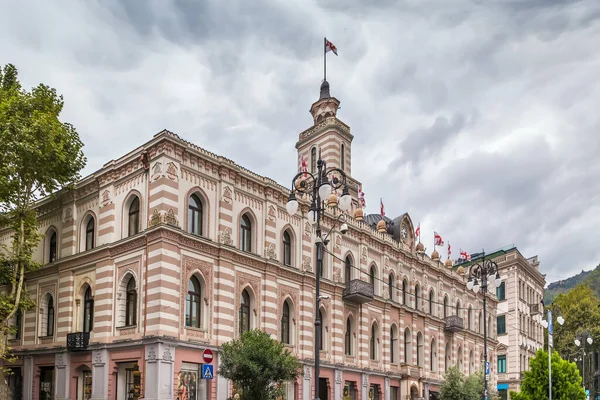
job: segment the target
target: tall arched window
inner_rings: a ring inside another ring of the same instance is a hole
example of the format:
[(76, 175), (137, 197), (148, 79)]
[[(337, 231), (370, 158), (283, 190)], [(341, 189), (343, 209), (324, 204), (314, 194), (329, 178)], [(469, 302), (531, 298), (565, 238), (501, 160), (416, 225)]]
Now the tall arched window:
[(188, 290), (186, 300), (186, 326), (190, 327), (199, 328), (201, 327), (202, 316), (201, 313), (202, 289), (201, 284), (196, 276), (191, 276), (188, 282)]
[(348, 317), (346, 322), (345, 343), (345, 354), (347, 355), (351, 355), (352, 353), (352, 325), (350, 317)]
[(474, 357), (473, 350), (470, 350), (469, 357), (469, 375), (473, 374), (474, 372)]
[(408, 285), (406, 280), (403, 280), (402, 285), (402, 291), (403, 305), (408, 305), (408, 295), (407, 291)]
[(430, 371), (435, 372), (437, 369), (437, 344), (435, 340), (436, 339), (432, 339), (430, 351)]
[(290, 308), (288, 302), (289, 301), (285, 301), (283, 305), (282, 315), (281, 322), (281, 342), (286, 344), (290, 344)]
[(132, 275), (127, 283), (126, 294), (125, 322), (126, 326), (132, 326), (136, 325), (137, 321), (137, 294), (135, 278)]
[(372, 360), (376, 360), (377, 358), (377, 324), (373, 322), (371, 330), (370, 347), (370, 359)]
[(446, 296), (444, 296), (443, 305), (443, 314), (444, 318), (447, 318), (448, 314), (448, 297)]
[(252, 225), (250, 219), (247, 215), (243, 215), (241, 219), (240, 228), (240, 248), (242, 251), (251, 252), (252, 236)]
[(460, 301), (457, 301), (456, 306), (456, 314), (454, 315), (459, 316), (460, 316), (460, 313), (461, 305)]
[(373, 266), (371, 266), (369, 275), (370, 279), (370, 283), (373, 285), (375, 285), (376, 273), (375, 267)]
[(242, 334), (245, 332), (250, 330), (250, 296), (247, 290), (245, 288), (242, 293), (240, 306), (239, 313), (239, 333)]
[(445, 348), (445, 362), (444, 364), (445, 372), (447, 372), (450, 366), (451, 360), (451, 352), (452, 350), (449, 342), (447, 342)]
[(390, 273), (388, 280), (388, 295), (391, 300), (394, 300), (394, 274), (392, 273)]
[(414, 307), (416, 310), (420, 310), (420, 285), (418, 284), (416, 285), (415, 286)]
[(54, 262), (57, 258), (57, 232), (53, 231), (50, 238), (49, 245), (49, 257), (48, 262), (50, 263)]
[(347, 256), (345, 260), (345, 268), (344, 270), (345, 282), (349, 282), (351, 279), (352, 273), (351, 275), (352, 263), (350, 256)]
[(49, 295), (47, 306), (47, 311), (46, 332), (46, 336), (53, 336), (54, 332), (55, 311), (54, 306), (53, 297)]
[(342, 143), (340, 146), (340, 159), (341, 163), (340, 163), (342, 171), (343, 170), (345, 170), (345, 145)]
[(202, 235), (203, 213), (203, 208), (202, 203), (199, 198), (196, 194), (192, 194), (189, 198), (188, 205), (188, 232), (197, 235)]
[(314, 146), (311, 150), (311, 171), (314, 175), (317, 171), (317, 164), (316, 149)]
[(94, 300), (92, 294), (91, 287), (88, 286), (85, 292), (84, 297), (84, 302), (83, 325), (83, 332), (91, 332), (93, 329), (93, 322), (94, 304)]
[(472, 330), (473, 328), (472, 322), (473, 324), (472, 317), (472, 308), (473, 307), (469, 306), (468, 313), (468, 329)]
[(319, 350), (324, 350), (324, 330), (323, 328), (325, 323), (322, 311), (320, 308), (319, 313), (319, 318), (320, 324), (318, 330), (319, 328), (319, 336), (320, 340), (319, 341)]
[(95, 244), (94, 242), (94, 238), (95, 222), (93, 217), (90, 217), (88, 222), (86, 226), (85, 247), (86, 251), (87, 250), (93, 249)]
[(283, 261), (284, 265), (289, 266), (291, 266), (292, 252), (292, 244), (291, 237), (288, 231), (286, 230), (283, 234)]
[(424, 364), (424, 345), (423, 334), (420, 332), (418, 332), (417, 339), (417, 365), (419, 366), (423, 366)]
[(140, 203), (139, 199), (136, 195), (129, 207), (128, 214), (128, 237), (139, 233), (140, 209)]
[(429, 314), (432, 315), (433, 315), (434, 309), (434, 292), (432, 288), (429, 293)]
[(397, 334), (397, 329), (395, 325), (392, 325), (390, 329), (390, 362), (393, 363), (397, 363), (396, 345), (397, 339), (398, 341)]
[(412, 340), (411, 333), (409, 328), (406, 328), (404, 334), (404, 344), (405, 348), (404, 355), (404, 363), (407, 364), (412, 364)]

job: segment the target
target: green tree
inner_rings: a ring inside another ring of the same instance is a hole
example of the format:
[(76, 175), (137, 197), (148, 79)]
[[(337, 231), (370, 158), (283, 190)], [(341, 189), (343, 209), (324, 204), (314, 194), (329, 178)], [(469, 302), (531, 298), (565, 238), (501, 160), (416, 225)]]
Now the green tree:
[(25, 274), (41, 266), (31, 258), (41, 239), (38, 232), (36, 211), (34, 207), (36, 201), (61, 189), (71, 187), (80, 177), (79, 172), (85, 166), (86, 160), (82, 152), (83, 145), (74, 127), (58, 120), (64, 105), (63, 98), (52, 88), (41, 83), (29, 91), (23, 89), (18, 79), (18, 70), (9, 63), (0, 72), (0, 227), (10, 229), (12, 233), (12, 245), (0, 248), (0, 284), (7, 288), (7, 292), (0, 295), (0, 325), (2, 332), (0, 347), (0, 358), (9, 359), (11, 355), (7, 342), (8, 335), (14, 331), (10, 321), (19, 308), (30, 309), (35, 306), (24, 288)]
[(284, 344), (272, 339), (270, 335), (257, 329), (243, 333), (240, 338), (231, 341), (223, 345), (220, 354), (221, 365), (218, 371), (219, 375), (232, 381), (241, 400), (273, 400), (283, 395), (283, 383), (296, 379), (301, 373), (302, 364), (286, 349)]
[(447, 371), (444, 376), (444, 380), (440, 388), (440, 392), (439, 396), (440, 400), (465, 400), (464, 393), (464, 376), (460, 371), (457, 366), (452, 366)]
[[(582, 386), (582, 380), (575, 364), (561, 358), (558, 352), (554, 351), (552, 355), (552, 386), (553, 400), (586, 400), (585, 392)], [(518, 393), (511, 391), (510, 396), (511, 400), (545, 400), (549, 399), (548, 388), (548, 353), (540, 348), (530, 363), (530, 370), (524, 372), (524, 377), (521, 384), (521, 391)]]
[[(480, 400), (484, 398), (485, 386), (485, 375), (480, 371), (477, 372), (465, 378), (464, 383), (464, 400)], [(488, 399), (492, 400), (497, 398), (497, 394), (492, 385), (488, 385)]]

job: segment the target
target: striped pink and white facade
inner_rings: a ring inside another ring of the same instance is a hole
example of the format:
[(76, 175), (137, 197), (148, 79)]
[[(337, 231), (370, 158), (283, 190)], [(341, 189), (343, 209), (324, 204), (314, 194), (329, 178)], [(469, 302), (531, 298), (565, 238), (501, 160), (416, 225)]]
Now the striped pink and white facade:
[[(23, 398), (38, 399), (51, 370), (54, 399), (84, 399), (86, 376), (92, 376), (91, 395), (93, 399), (125, 399), (132, 369), (137, 373), (141, 398), (171, 400), (177, 397), (180, 372), (202, 363), (202, 351), (212, 348), (217, 371), (219, 345), (239, 336), (241, 292), (245, 290), (250, 294), (250, 325), (281, 339), (283, 302), (291, 309), (289, 349), (305, 364), (303, 376), (287, 386), (287, 399), (314, 399), (313, 387), (315, 291), (313, 229), (306, 217), (306, 209), (291, 217), (284, 211), (289, 189), (184, 140), (164, 130), (147, 143), (81, 181), (75, 190), (43, 201), (39, 204), (40, 232), (45, 236), (36, 253), (37, 261), (48, 262), (51, 234), (57, 233), (57, 259), (27, 277), (27, 288), (38, 307), (24, 314), (22, 336), (10, 342), (20, 357), (15, 365), (23, 375)], [(411, 228), (406, 239), (400, 242), (349, 216), (346, 235), (333, 231), (326, 256), (321, 291), (330, 298), (323, 301), (322, 400), (343, 398), (346, 386), (354, 399), (366, 400), (371, 390), (375, 398), (389, 400), (419, 398), (437, 390), (446, 366), (458, 363), (466, 374), (480, 369), (483, 354), (482, 301), (466, 289), (466, 278), (415, 252), (414, 228), (407, 214), (402, 222)], [(341, 167), (350, 175), (350, 129), (330, 111), (300, 136), (297, 147), (311, 165), (311, 149), (318, 146), (329, 165)], [(352, 278), (368, 281), (371, 266), (377, 271), (374, 301), (359, 305), (343, 299), (345, 258), (353, 262)], [(87, 350), (75, 352), (66, 350), (66, 334), (83, 331), (88, 287), (93, 295), (93, 325)], [(185, 309), (189, 280), (194, 275), (202, 287), (200, 328), (186, 327)], [(197, 384), (201, 398), (225, 400), (231, 395), (231, 384), (218, 377)], [(190, 196), (195, 194), (202, 204), (201, 235), (189, 233), (188, 214)], [(488, 301), (489, 360), (495, 360), (495, 296)], [(127, 283), (132, 278), (135, 286), (135, 325), (126, 322)], [(244, 214), (251, 221), (251, 249), (240, 250), (240, 222)], [(457, 313), (465, 320), (465, 330), (446, 334), (444, 316)], [(47, 335), (48, 298), (54, 298), (55, 330)], [(291, 236), (291, 263), (283, 265), (283, 232)], [(94, 218), (94, 247), (86, 251), (86, 231), (90, 218)], [(129, 215), (135, 198), (139, 201), (139, 218), (132, 221)], [(350, 349), (345, 348), (347, 320), (351, 319)], [(0, 232), (0, 241), (9, 243), (11, 232)], [(391, 275), (396, 287), (390, 293), (387, 284)], [(326, 227), (334, 223), (331, 214), (323, 220)], [(404, 281), (407, 286), (406, 296), (401, 289)], [(415, 306), (415, 290), (421, 294)], [(313, 105), (314, 114), (321, 105)]]

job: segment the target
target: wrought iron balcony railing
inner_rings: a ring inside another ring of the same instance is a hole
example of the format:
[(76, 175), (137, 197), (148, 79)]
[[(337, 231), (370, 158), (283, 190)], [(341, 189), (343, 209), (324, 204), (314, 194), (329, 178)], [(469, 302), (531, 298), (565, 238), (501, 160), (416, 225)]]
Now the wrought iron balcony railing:
[(454, 333), (455, 332), (461, 331), (464, 329), (463, 318), (462, 318), (458, 316), (449, 316), (445, 318), (445, 331)]
[(82, 351), (86, 350), (89, 344), (90, 334), (89, 332), (78, 332), (72, 333), (67, 334), (67, 350), (74, 351)]
[(374, 296), (374, 286), (370, 283), (363, 281), (359, 279), (355, 279), (346, 283), (346, 286), (342, 293), (343, 299), (354, 303), (361, 304), (369, 302), (373, 300)]

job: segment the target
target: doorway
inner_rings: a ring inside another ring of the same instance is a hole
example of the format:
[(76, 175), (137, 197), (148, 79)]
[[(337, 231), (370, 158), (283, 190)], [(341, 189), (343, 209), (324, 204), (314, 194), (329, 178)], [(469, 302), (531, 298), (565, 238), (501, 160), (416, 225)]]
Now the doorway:
[(54, 400), (54, 367), (40, 367), (39, 400)]
[(328, 379), (326, 378), (319, 378), (319, 396), (320, 400), (329, 400), (328, 397), (328, 391), (329, 393), (328, 386)]

